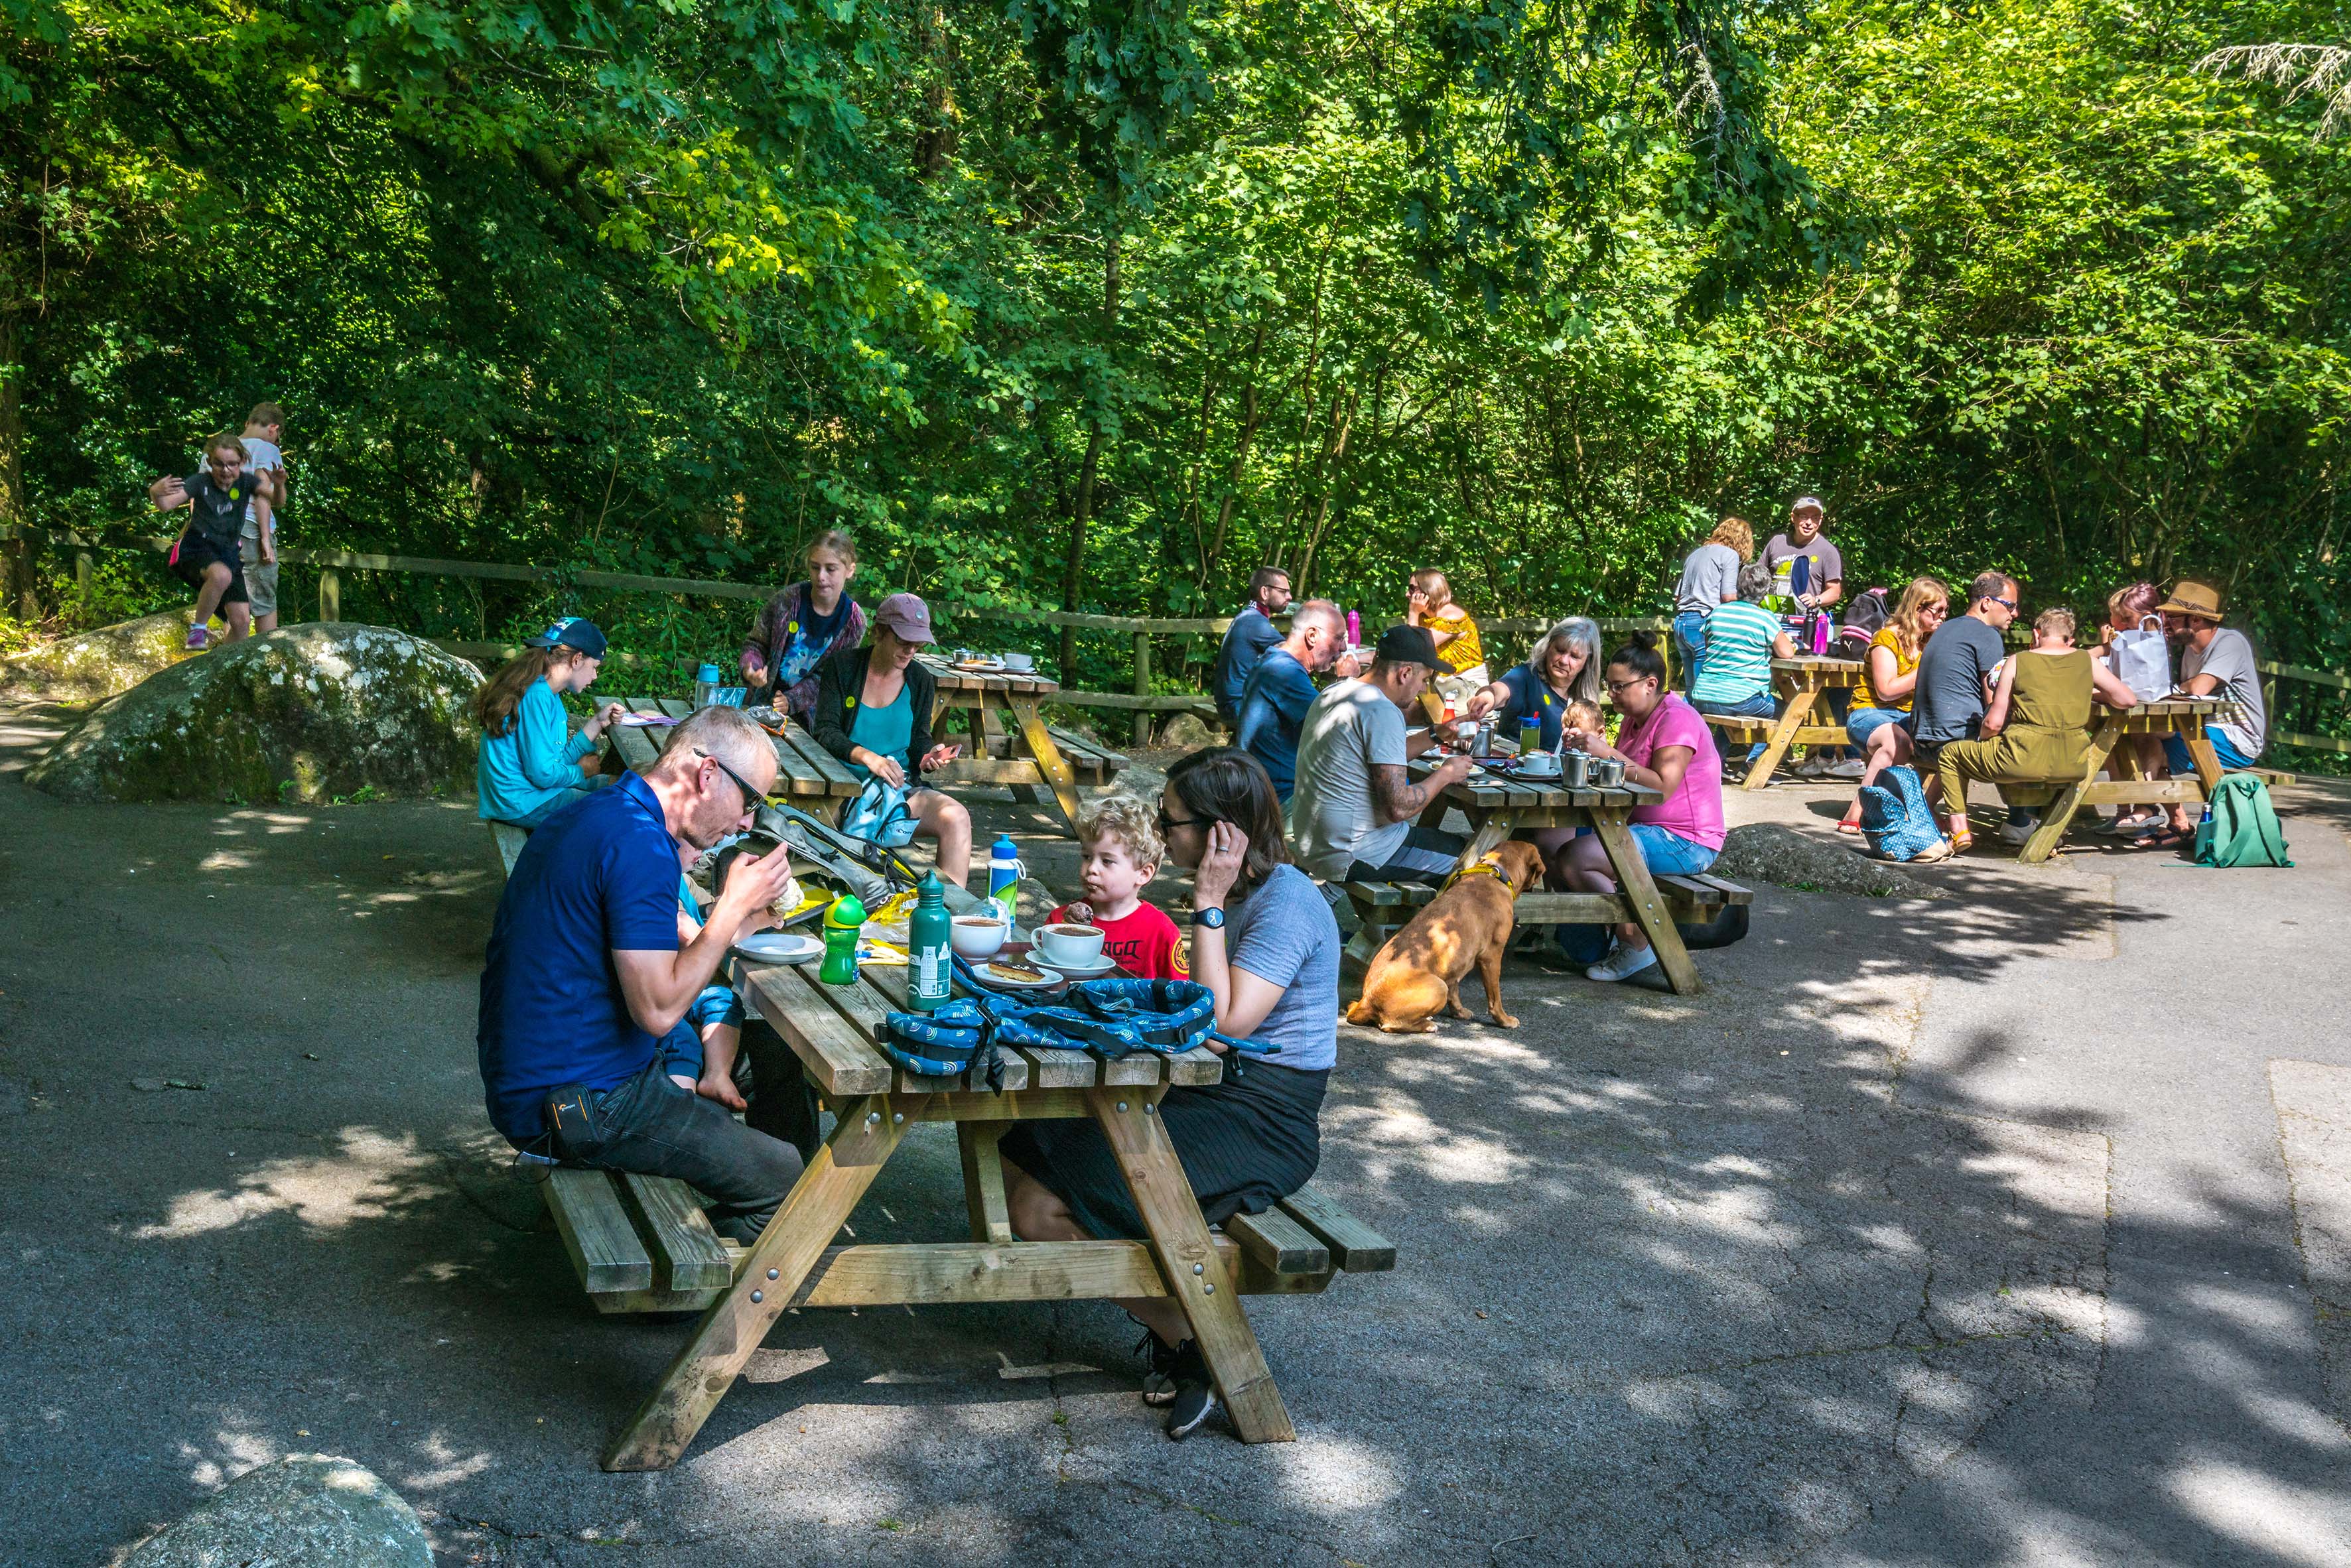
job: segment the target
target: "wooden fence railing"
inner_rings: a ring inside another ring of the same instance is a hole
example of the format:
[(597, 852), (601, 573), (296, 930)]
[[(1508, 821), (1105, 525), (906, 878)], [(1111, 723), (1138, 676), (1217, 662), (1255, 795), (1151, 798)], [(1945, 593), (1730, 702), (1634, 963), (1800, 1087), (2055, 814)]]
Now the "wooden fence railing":
[[(477, 580), (554, 583), (602, 591), (765, 602), (774, 587), (713, 580), (675, 579), (513, 563), (479, 562), (287, 545), (278, 550), (281, 561), (316, 569), (319, 620), (340, 620), (341, 573), (352, 570)], [(1061, 691), (1056, 700), (1077, 707), (1133, 711), (1138, 738), (1154, 713), (1214, 715), (1213, 698), (1198, 694), (1153, 692), (1155, 639), (1222, 637), (1232, 618), (1134, 617), (934, 601), (933, 608), (948, 622), (1064, 627), (1123, 634), (1133, 639), (1131, 692)], [(2351, 756), (2351, 740), (2286, 727), (2293, 720), (2314, 727), (2334, 708), (2351, 704), (2351, 674), (2262, 660), (2273, 743)], [(78, 579), (88, 582), (97, 549), (170, 549), (171, 536), (135, 535), (111, 543), (69, 530), (21, 529), (76, 552)], [(1479, 621), (1481, 635), (1499, 664), (1515, 661), (1511, 649), (1527, 643), (1552, 621), (1543, 617), (1494, 617)], [(1667, 632), (1671, 623), (1667, 617), (1603, 617), (1597, 622), (1610, 635), (1642, 630)], [(512, 657), (513, 645), (435, 639), (442, 645), (470, 658)], [(0, 538), (20, 537), (19, 528), (0, 527)]]

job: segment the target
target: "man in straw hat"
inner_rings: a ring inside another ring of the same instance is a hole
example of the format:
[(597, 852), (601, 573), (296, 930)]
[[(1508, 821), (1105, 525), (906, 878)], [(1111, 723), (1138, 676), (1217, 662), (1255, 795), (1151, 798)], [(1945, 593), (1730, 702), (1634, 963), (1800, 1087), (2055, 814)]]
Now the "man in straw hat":
[[(2253, 647), (2242, 632), (2221, 626), (2225, 596), (2218, 584), (2183, 578), (2158, 608), (2168, 637), (2179, 653), (2178, 688), (2187, 695), (2220, 695), (2235, 707), (2205, 727), (2204, 735), (2224, 770), (2252, 768), (2265, 747), (2268, 719)], [(2195, 765), (2186, 740), (2175, 734), (2164, 739), (2168, 770), (2175, 775), (2194, 772)], [(2185, 804), (2174, 804), (2170, 815), (2170, 831), (2183, 835), (2193, 831), (2193, 821)]]

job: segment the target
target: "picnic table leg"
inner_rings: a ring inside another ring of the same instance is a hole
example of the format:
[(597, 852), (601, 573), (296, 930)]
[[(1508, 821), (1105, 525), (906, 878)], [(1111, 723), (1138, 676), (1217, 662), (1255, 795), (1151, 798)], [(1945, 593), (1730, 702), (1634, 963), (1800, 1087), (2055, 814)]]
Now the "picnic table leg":
[(2121, 727), (2119, 720), (2109, 719), (2101, 727), (2088, 748), (2082, 775), (2062, 791), (2020, 853), (2020, 863), (2040, 863), (2047, 860), (2056, 850), (2091, 786), (2115, 747)]
[(679, 1458), (847, 1219), (926, 1101), (928, 1095), (872, 1095), (852, 1103), (749, 1252), (733, 1287), (705, 1312), (692, 1338), (606, 1453), (602, 1468), (609, 1471), (666, 1469)]
[(1591, 822), (1608, 856), (1620, 893), (1629, 904), (1634, 921), (1649, 939), (1673, 992), (1683, 995), (1693, 994), (1701, 988), (1695, 967), (1650, 874), (1624, 815), (1593, 810)]
[(1090, 1104), (1115, 1155), (1174, 1300), (1184, 1312), (1238, 1434), (1247, 1442), (1295, 1441), (1296, 1433), (1244, 1312), (1234, 1284), (1217, 1258), (1207, 1224), (1160, 1116), (1145, 1110), (1156, 1104), (1156, 1095), (1133, 1090), (1097, 1088), (1087, 1091)]
[(1457, 862), (1457, 868), (1465, 868), (1475, 863), (1484, 855), (1490, 852), (1510, 838), (1517, 820), (1517, 812), (1509, 810), (1497, 809), (1479, 817), (1472, 815), (1473, 833)]
[(2194, 728), (2182, 736), (2196, 768), (2204, 800), (2209, 803), (2215, 796), (2224, 775), (2224, 770), (2210, 740), (2204, 733), (2202, 718), (2199, 717), (2189, 720)]
[(1009, 1243), (1014, 1239), (1009, 1222), (1004, 1179), (998, 1141), (1014, 1124), (1009, 1121), (984, 1122), (961, 1120), (956, 1126), (972, 1237), (975, 1241)]
[(1035, 699), (1010, 698), (1013, 712), (1032, 758), (1046, 785), (1050, 788), (1073, 832), (1079, 810), (1074, 774), (1059, 751), (1039, 713)]
[(1759, 790), (1768, 786), (1781, 760), (1790, 747), (1795, 731), (1803, 726), (1818, 694), (1809, 686), (1792, 693), (1762, 752), (1750, 767), (1741, 787), (1747, 790)]

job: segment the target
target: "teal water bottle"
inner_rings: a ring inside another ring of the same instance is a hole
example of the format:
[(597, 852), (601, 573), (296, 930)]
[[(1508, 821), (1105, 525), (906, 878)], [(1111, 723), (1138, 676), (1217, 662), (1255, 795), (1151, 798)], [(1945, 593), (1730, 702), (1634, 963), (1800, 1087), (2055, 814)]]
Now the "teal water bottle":
[(950, 1001), (953, 989), (951, 921), (945, 905), (944, 888), (935, 871), (926, 872), (919, 885), (917, 902), (909, 924), (909, 953), (913, 975), (908, 997), (913, 1011), (935, 1012)]
[(715, 663), (704, 663), (698, 667), (694, 690), (694, 706), (697, 710), (712, 705), (719, 689), (720, 674), (719, 668)]
[(825, 951), (818, 977), (821, 983), (837, 986), (854, 986), (859, 977), (857, 946), (867, 914), (861, 901), (853, 894), (841, 895), (826, 912), (822, 924)]
[(1000, 910), (1008, 920), (1012, 915), (1017, 896), (1017, 884), (1026, 869), (1019, 858), (1018, 847), (1008, 835), (999, 835), (991, 848), (988, 869), (987, 895), (991, 900), (1000, 900)]

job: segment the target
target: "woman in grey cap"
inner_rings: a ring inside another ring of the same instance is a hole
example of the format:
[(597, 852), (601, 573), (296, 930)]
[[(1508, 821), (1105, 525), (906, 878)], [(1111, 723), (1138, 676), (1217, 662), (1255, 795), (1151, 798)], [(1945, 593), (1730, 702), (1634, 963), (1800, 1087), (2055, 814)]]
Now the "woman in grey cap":
[(930, 727), (935, 695), (935, 678), (914, 655), (935, 641), (927, 605), (913, 592), (900, 592), (883, 599), (873, 613), (868, 645), (835, 653), (820, 665), (812, 729), (818, 743), (863, 779), (876, 779), (910, 791), (905, 804), (918, 835), (937, 842), (936, 871), (942, 880), (962, 887), (968, 878), (973, 829), (967, 809), (941, 790), (921, 788), (920, 775), (953, 760), (961, 747), (933, 741)]

